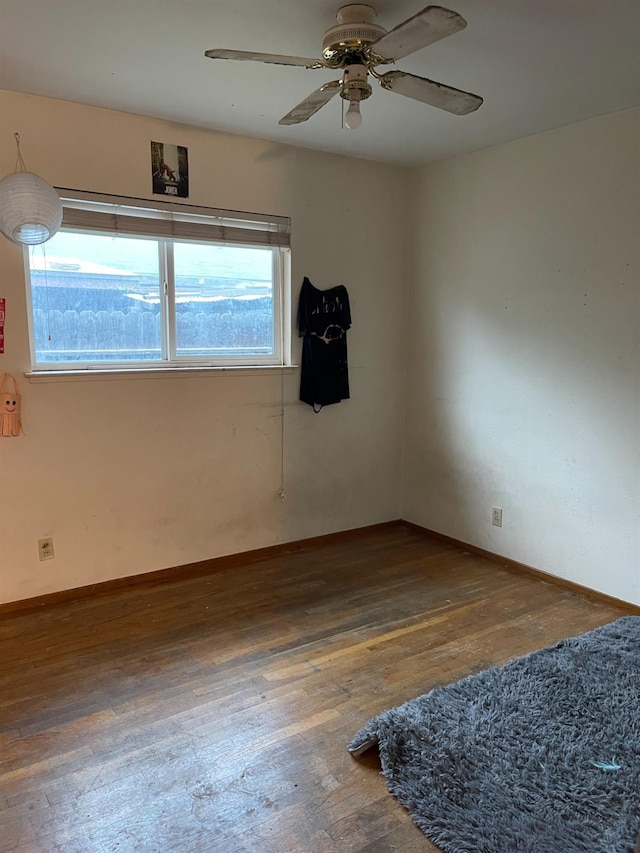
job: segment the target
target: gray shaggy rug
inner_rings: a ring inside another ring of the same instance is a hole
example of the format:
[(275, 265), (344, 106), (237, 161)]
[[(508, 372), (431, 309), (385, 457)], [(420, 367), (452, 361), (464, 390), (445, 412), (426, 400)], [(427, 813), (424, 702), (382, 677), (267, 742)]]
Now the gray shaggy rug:
[(354, 736), (347, 749), (355, 756), (376, 745), (388, 787), (431, 841), (448, 853), (633, 853), (640, 830), (640, 617), (629, 616), (595, 630), (441, 688), (378, 715)]

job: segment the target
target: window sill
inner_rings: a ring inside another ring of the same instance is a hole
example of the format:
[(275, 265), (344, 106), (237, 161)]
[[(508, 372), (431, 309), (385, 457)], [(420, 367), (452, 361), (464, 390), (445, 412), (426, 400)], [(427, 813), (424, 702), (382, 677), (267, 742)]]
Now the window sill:
[(293, 373), (298, 369), (298, 365), (285, 365), (245, 366), (189, 366), (181, 367), (177, 366), (138, 368), (114, 368), (96, 369), (92, 368), (75, 370), (43, 370), (29, 371), (24, 373), (25, 378), (32, 384), (72, 381), (116, 380), (127, 379), (151, 379), (179, 375), (196, 376), (215, 375), (256, 376), (288, 374)]

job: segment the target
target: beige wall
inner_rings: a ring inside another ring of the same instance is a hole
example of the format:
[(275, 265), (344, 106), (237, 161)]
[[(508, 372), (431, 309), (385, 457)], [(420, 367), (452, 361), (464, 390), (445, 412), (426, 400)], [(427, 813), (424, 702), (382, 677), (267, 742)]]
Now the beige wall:
[[(638, 230), (640, 111), (632, 109), (423, 168), (416, 176), (412, 270), (410, 274), (408, 329), (409, 347), (404, 444), (404, 518), (614, 596), (640, 604), (640, 277)], [(491, 507), (504, 507), (504, 528), (491, 527)]]
[[(0, 602), (12, 600), (396, 518), (399, 514), (401, 318), (405, 280), (407, 171), (401, 169), (196, 129), (91, 107), (0, 92), (0, 174), (14, 169), (13, 131), (20, 131), (26, 165), (57, 186), (146, 198), (150, 196), (150, 139), (189, 146), (191, 187), (190, 203), (292, 216), (293, 223), (292, 284), (294, 310), (302, 277), (306, 274), (320, 288), (345, 283), (351, 296), (353, 323), (349, 338), (352, 399), (316, 413), (297, 401), (299, 373), (262, 375), (144, 378), (31, 384), (22, 379), (25, 436), (0, 441)], [(30, 367), (21, 250), (3, 239), (0, 243), (0, 295), (7, 299), (6, 354), (0, 357), (0, 368), (21, 376)], [(56, 560), (39, 563), (35, 540), (49, 533), (55, 537)], [(281, 390), (285, 401), (285, 504), (278, 497), (281, 466)], [(294, 360), (301, 346), (295, 337)]]
[[(189, 146), (192, 203), (289, 215), (293, 218), (293, 304), (303, 275), (320, 287), (347, 284), (355, 323), (349, 335), (352, 399), (316, 414), (297, 400), (299, 375), (220, 375), (23, 384), (25, 436), (0, 440), (0, 602), (405, 516), (410, 520), (617, 597), (640, 603), (640, 358), (637, 226), (639, 110), (618, 113), (417, 170), (404, 170), (47, 99), (0, 92), (0, 174), (13, 170), (12, 132), (20, 130), (27, 166), (59, 186), (150, 198), (149, 141), (155, 139)], [(7, 346), (0, 368), (21, 375), (29, 366), (21, 251), (4, 240), (0, 241), (0, 295), (8, 299)], [(286, 503), (280, 503), (281, 432), (280, 402), (284, 390)], [(42, 564), (37, 560), (36, 539), (53, 533), (57, 559)], [(491, 506), (504, 507), (504, 528), (490, 526)], [(408, 293), (405, 259), (411, 257)]]

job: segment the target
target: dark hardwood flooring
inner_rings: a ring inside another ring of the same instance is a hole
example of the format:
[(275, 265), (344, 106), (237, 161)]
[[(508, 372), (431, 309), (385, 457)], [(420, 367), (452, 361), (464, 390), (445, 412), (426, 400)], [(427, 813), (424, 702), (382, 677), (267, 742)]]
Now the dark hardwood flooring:
[(625, 611), (529, 576), (508, 572), (492, 561), (398, 524), (337, 539), (206, 576), (119, 590), (0, 619), (0, 853), (194, 853), (198, 851), (281, 853), (436, 851), (387, 791), (374, 755), (355, 761), (344, 748), (352, 735), (373, 715), (434, 687), (615, 619)]

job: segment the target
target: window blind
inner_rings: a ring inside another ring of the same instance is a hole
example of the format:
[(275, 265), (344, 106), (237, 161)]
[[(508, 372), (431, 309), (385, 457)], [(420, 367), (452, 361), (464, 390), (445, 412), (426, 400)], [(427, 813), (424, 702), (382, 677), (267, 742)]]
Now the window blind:
[(290, 218), (281, 216), (256, 214), (164, 202), (153, 203), (145, 200), (129, 199), (58, 189), (64, 205), (62, 227), (78, 231), (201, 242), (210, 242), (290, 247)]

